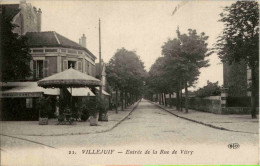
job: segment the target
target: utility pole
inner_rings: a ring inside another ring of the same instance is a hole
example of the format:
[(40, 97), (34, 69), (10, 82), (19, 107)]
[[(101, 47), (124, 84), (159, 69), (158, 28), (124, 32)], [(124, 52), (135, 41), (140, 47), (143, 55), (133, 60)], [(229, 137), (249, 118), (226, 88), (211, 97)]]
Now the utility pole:
[(101, 101), (102, 97), (102, 73), (101, 68), (102, 70), (101, 64), (102, 66), (101, 61), (101, 22), (99, 18), (99, 76), (101, 83), (99, 90), (100, 98)]

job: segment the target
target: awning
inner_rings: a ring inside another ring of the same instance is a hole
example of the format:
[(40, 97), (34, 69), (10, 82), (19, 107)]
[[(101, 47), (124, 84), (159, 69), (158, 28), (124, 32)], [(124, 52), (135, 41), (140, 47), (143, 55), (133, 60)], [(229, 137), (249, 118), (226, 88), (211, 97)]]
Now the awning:
[(96, 78), (89, 75), (83, 73), (72, 68), (65, 70), (62, 72), (60, 72), (45, 78), (39, 81), (38, 80), (38, 85), (42, 87), (54, 87), (58, 88), (63, 87), (93, 87), (98, 86), (101, 84), (100, 80), (96, 79)]
[[(102, 89), (102, 94), (108, 96), (109, 96), (111, 95)], [(98, 91), (99, 93), (99, 87), (96, 87), (96, 88)]]
[(95, 96), (93, 92), (88, 88), (67, 88), (67, 90), (71, 93), (72, 90), (72, 96)]
[(56, 89), (45, 89), (37, 85), (37, 82), (17, 82), (13, 83), (5, 83), (7, 84), (2, 86), (8, 87), (9, 86), (13, 88), (3, 91), (0, 92), (0, 97), (6, 97), (4, 98), (13, 97), (40, 97), (44, 94), (51, 95), (59, 95), (60, 93), (59, 89), (55, 88)]

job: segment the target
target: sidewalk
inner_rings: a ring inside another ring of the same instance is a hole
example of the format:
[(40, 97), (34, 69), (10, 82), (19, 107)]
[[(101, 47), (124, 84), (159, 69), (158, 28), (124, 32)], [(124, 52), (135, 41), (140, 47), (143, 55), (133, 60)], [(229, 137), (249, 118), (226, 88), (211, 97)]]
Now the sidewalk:
[(58, 121), (57, 119), (50, 119), (48, 123), (50, 124), (46, 125), (40, 125), (39, 126), (38, 121), (1, 121), (0, 124), (1, 127), (0, 134), (12, 136), (16, 135), (39, 136), (51, 136), (74, 135), (78, 135), (85, 134), (98, 133), (105, 132), (111, 130), (123, 121), (137, 106), (139, 102), (139, 101), (134, 104), (121, 111), (121, 109), (118, 109), (118, 114), (115, 113), (115, 110), (111, 111), (108, 111), (108, 122), (98, 122), (98, 126), (90, 126), (90, 125), (89, 121), (83, 122), (75, 122), (71, 125), (57, 125)]
[[(225, 115), (202, 112), (190, 109), (188, 113), (182, 112), (176, 110), (176, 107), (169, 108), (158, 104), (159, 103), (151, 102), (154, 104), (160, 107), (166, 111), (178, 117), (198, 123), (214, 128), (231, 131), (247, 133), (256, 134), (260, 133), (259, 132), (259, 119), (253, 119), (252, 120), (251, 115), (241, 115), (235, 114)], [(182, 110), (185, 111), (185, 109)]]

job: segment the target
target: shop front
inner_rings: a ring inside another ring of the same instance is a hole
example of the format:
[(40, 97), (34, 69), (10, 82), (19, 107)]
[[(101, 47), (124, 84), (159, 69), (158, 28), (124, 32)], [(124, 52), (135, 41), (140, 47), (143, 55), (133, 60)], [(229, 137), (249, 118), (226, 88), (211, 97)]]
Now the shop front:
[(37, 82), (9, 82), (11, 83), (6, 83), (2, 84), (2, 90), (0, 95), (1, 109), (1, 120), (6, 121), (19, 121), (26, 120), (31, 121), (38, 120), (39, 116), (39, 112), (37, 108), (37, 99), (40, 97), (45, 96), (49, 96), (51, 102), (52, 110), (49, 114), (50, 117), (55, 117), (56, 107), (56, 99), (58, 94), (59, 96), (59, 92), (58, 89), (50, 89), (46, 90), (40, 87), (38, 87)]

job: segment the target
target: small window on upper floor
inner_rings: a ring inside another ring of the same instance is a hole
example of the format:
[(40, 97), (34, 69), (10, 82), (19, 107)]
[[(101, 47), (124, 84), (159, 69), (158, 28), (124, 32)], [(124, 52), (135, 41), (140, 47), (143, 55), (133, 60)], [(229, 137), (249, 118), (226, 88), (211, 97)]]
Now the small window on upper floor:
[(45, 49), (45, 52), (58, 52), (58, 50), (56, 49)]
[(73, 50), (68, 50), (68, 53), (75, 54), (77, 54), (77, 51)]
[(43, 53), (43, 49), (33, 49), (32, 52), (35, 53)]

